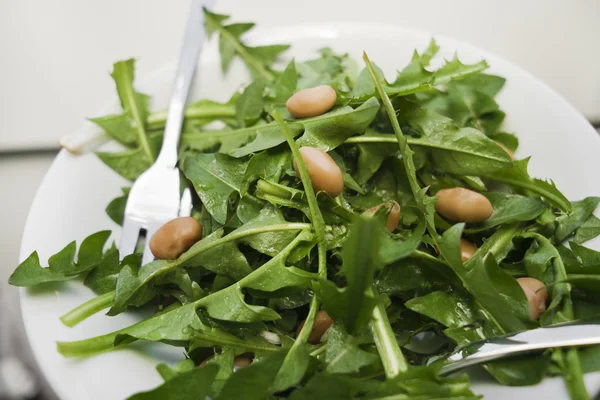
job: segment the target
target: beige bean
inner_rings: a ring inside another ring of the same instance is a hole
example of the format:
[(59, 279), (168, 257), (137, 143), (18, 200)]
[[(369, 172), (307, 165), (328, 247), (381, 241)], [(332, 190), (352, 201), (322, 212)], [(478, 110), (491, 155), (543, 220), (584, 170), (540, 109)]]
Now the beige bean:
[(483, 222), (491, 216), (493, 212), (492, 206), (489, 200), (484, 196), (474, 191), (459, 187), (454, 188), (440, 190), (436, 194), (439, 198), (435, 204), (435, 208), (438, 213), (447, 218), (456, 222), (477, 223)]
[(398, 227), (400, 219), (400, 205), (395, 201), (389, 201), (370, 208), (362, 214), (368, 215), (372, 215), (376, 213), (381, 207), (385, 206), (387, 210), (388, 215), (386, 221), (386, 226), (391, 233)]
[(150, 249), (156, 258), (161, 259), (175, 259), (188, 249), (201, 238), (202, 232), (202, 226), (197, 220), (191, 217), (180, 217), (172, 220), (166, 223), (160, 228), (155, 233), (150, 240)]
[[(325, 152), (319, 149), (311, 147), (301, 147), (300, 152), (303, 160), (308, 170), (308, 174), (313, 187), (316, 192), (324, 191), (332, 197), (336, 197), (343, 191), (344, 183), (342, 173), (340, 169), (333, 159)], [(300, 179), (300, 174), (295, 159), (292, 164), (297, 175)]]
[(515, 160), (514, 153), (503, 144), (500, 142), (496, 141), (496, 142), (500, 147), (504, 149), (507, 154), (509, 155), (512, 160)]
[(523, 290), (529, 302), (530, 310), (530, 320), (537, 320), (542, 313), (546, 311), (546, 304), (548, 297), (548, 292), (543, 282), (531, 277), (524, 277), (516, 279)]
[[(316, 314), (313, 327), (309, 335), (308, 342), (312, 344), (316, 344), (320, 343), (322, 337), (328, 329), (332, 326), (334, 322), (325, 310), (321, 310)], [(297, 338), (306, 321), (305, 319), (298, 327), (296, 336)]]
[(245, 353), (235, 357), (233, 365), (236, 367), (243, 367), (247, 366), (251, 364), (253, 360), (253, 355), (250, 353)]
[(303, 118), (314, 117), (323, 114), (331, 109), (334, 105), (337, 99), (336, 91), (331, 86), (323, 85), (313, 88), (305, 89), (298, 92), (293, 95), (287, 100), (286, 105), (287, 110), (296, 118)]
[(460, 240), (460, 246), (459, 244), (461, 257), (462, 262), (465, 262), (472, 258), (474, 254), (477, 250), (477, 247), (471, 242), (467, 240), (463, 239)]

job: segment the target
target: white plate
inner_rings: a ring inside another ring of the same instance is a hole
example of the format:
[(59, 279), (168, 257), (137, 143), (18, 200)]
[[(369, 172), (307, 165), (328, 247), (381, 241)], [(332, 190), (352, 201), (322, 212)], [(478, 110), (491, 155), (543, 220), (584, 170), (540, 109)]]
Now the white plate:
[[(22, 290), (21, 295), (23, 317), (28, 337), (36, 357), (48, 380), (60, 398), (64, 400), (121, 399), (139, 390), (146, 390), (159, 384), (161, 380), (154, 368), (159, 361), (173, 362), (182, 358), (183, 350), (163, 345), (143, 344), (85, 359), (65, 359), (55, 351), (55, 341), (82, 339), (113, 331), (139, 320), (140, 315), (127, 313), (112, 318), (99, 314), (73, 329), (62, 326), (59, 316), (92, 297), (93, 293), (78, 281), (42, 289)], [(493, 55), (451, 39), (438, 37), (443, 56), (449, 59), (456, 50), (464, 62), (473, 62), (485, 57), (492, 66), (491, 71), (507, 78), (507, 83), (497, 100), (507, 113), (506, 130), (518, 132), (521, 143), (518, 156), (533, 155), (529, 169), (533, 175), (552, 178), (571, 200), (600, 193), (600, 185), (595, 178), (595, 172), (600, 170), (600, 143), (597, 134), (580, 114), (549, 88), (521, 69)], [(52, 165), (38, 191), (28, 218), (23, 238), (20, 256), (21, 261), (36, 249), (43, 261), (74, 239), (80, 241), (89, 234), (104, 229), (120, 230), (104, 213), (104, 208), (128, 183), (107, 168), (93, 155), (75, 157), (62, 151)], [(352, 24), (307, 25), (255, 30), (251, 38), (256, 43), (266, 44), (274, 41), (294, 44), (288, 55), (300, 59), (313, 57), (317, 49), (328, 45), (338, 51), (347, 51), (359, 61), (363, 50), (392, 78), (396, 69), (408, 63), (414, 48), (424, 49), (431, 38), (428, 34), (386, 25)], [(248, 77), (240, 63), (235, 64), (226, 80), (221, 74), (215, 42), (211, 44), (204, 51), (194, 96), (224, 100)], [(531, 398), (561, 399), (568, 397), (560, 379), (548, 379), (536, 387), (510, 388), (497, 385), (488, 379), (476, 378), (473, 387), (474, 392), (486, 395), (486, 399)], [(145, 79), (138, 79), (140, 90), (152, 96), (154, 109), (166, 106), (174, 69), (171, 64)], [(600, 374), (587, 374), (585, 380), (593, 394), (600, 388)]]

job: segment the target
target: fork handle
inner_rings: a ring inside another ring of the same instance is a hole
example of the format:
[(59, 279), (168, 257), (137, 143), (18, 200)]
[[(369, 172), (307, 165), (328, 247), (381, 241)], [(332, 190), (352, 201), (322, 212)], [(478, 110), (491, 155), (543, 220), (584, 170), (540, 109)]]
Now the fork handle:
[(205, 37), (203, 8), (202, 8), (203, 0), (192, 0), (183, 45), (178, 64), (174, 87), (170, 101), (162, 146), (156, 162), (162, 166), (173, 168), (176, 166), (178, 155), (178, 145), (184, 117), (184, 111), (186, 102)]

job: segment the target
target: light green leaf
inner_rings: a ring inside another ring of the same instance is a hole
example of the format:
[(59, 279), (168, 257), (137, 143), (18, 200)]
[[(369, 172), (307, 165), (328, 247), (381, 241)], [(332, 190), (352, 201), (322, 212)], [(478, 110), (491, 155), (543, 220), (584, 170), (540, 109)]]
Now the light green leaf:
[(265, 86), (264, 80), (260, 79), (257, 79), (245, 88), (242, 94), (236, 104), (236, 111), (238, 124), (242, 127), (250, 126), (258, 121), (263, 111), (265, 100), (263, 93)]
[(74, 261), (76, 250), (76, 243), (73, 241), (60, 251), (49, 258), (47, 268), (41, 267), (37, 252), (34, 252), (18, 266), (9, 278), (8, 282), (12, 285), (25, 287), (37, 285), (43, 283), (64, 281), (73, 279), (79, 275), (92, 269), (102, 262), (103, 256), (103, 248), (111, 233), (110, 231), (101, 231), (87, 237), (81, 244), (79, 252), (79, 259), (77, 263)]

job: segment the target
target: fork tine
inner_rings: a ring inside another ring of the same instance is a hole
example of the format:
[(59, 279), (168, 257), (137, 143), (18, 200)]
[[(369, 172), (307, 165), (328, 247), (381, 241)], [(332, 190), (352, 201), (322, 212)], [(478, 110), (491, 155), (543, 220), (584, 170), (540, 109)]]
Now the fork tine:
[(138, 241), (141, 225), (140, 223), (125, 216), (121, 233), (120, 242), (119, 246), (120, 258), (122, 259), (126, 256), (134, 253)]
[(192, 198), (190, 189), (186, 187), (183, 192), (181, 198), (179, 213), (180, 218), (181, 217), (187, 217), (191, 216), (192, 204)]
[(163, 225), (162, 221), (149, 224), (146, 233), (146, 238), (145, 242), (143, 255), (142, 260), (142, 266), (150, 262), (154, 261), (155, 257), (152, 253), (150, 249), (150, 240), (156, 231)]

